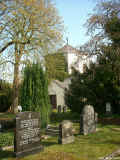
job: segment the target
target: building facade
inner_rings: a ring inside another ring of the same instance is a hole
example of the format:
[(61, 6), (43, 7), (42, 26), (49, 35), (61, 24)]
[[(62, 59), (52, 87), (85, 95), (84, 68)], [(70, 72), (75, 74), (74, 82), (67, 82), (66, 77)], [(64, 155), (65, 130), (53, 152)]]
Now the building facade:
[(57, 80), (52, 80), (49, 86), (48, 87), (48, 91), (50, 98), (50, 102), (52, 106), (53, 109), (54, 107), (54, 109), (58, 107), (59, 105), (64, 106), (65, 104), (64, 96), (65, 94), (65, 90), (64, 83)]
[(69, 74), (73, 73), (72, 72), (72, 68), (74, 68), (80, 72), (81, 73), (83, 73), (84, 72), (85, 64), (88, 68), (90, 63), (90, 58), (87, 57), (89, 56), (85, 53), (75, 48), (74, 48), (71, 46), (67, 44), (68, 45), (65, 45), (62, 49), (61, 47), (60, 52), (63, 52), (64, 55), (67, 63), (67, 69)]
[[(66, 62), (67, 62), (67, 71), (70, 75), (72, 72), (72, 68), (74, 68), (80, 72), (81, 73), (85, 72), (84, 71), (85, 66), (89, 67), (90, 61), (90, 60), (87, 55), (88, 54), (85, 54), (81, 52), (75, 48), (74, 48), (71, 46), (67, 44), (68, 45), (66, 45), (58, 51), (64, 54)], [(71, 84), (71, 77), (68, 78), (63, 81), (65, 82), (61, 82), (57, 80), (53, 80), (50, 84), (48, 88), (49, 96), (50, 96), (50, 100), (52, 107), (53, 108), (57, 108), (59, 105), (64, 106), (65, 106), (65, 93), (66, 89), (70, 88), (69, 87), (70, 82)]]

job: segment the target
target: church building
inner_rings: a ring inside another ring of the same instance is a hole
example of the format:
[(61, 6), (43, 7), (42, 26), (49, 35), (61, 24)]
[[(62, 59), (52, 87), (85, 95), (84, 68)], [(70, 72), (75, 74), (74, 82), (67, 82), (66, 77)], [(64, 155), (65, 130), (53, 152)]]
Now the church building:
[(90, 58), (88, 58), (88, 55), (86, 53), (75, 48), (70, 45), (66, 44), (65, 46), (64, 44), (64, 47), (60, 49), (60, 52), (63, 52), (64, 55), (67, 63), (67, 70), (70, 75), (72, 72), (72, 68), (74, 68), (80, 72), (81, 73), (83, 73), (85, 69), (85, 66), (89, 67), (90, 62)]
[[(83, 73), (85, 70), (87, 65), (89, 68), (90, 60), (88, 57), (88, 55), (77, 49), (67, 44), (66, 45), (62, 47), (59, 51), (60, 52), (64, 54), (67, 64), (67, 71), (70, 75), (72, 72), (72, 68), (74, 68), (80, 72), (81, 73)], [(48, 89), (49, 94), (50, 98), (50, 103), (51, 101), (52, 108), (57, 108), (60, 104), (62, 107), (65, 106), (65, 100), (64, 98), (66, 89), (70, 88), (69, 87), (70, 82), (71, 84), (71, 77), (70, 77), (66, 79), (62, 82), (61, 82), (57, 80), (53, 80), (49, 86)]]

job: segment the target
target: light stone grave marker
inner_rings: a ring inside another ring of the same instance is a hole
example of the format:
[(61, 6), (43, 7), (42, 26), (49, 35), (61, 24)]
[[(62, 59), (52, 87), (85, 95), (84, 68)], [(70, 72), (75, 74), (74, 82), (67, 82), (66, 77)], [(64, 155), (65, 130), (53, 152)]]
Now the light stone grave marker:
[(112, 113), (111, 109), (111, 105), (108, 101), (106, 104), (106, 114), (110, 115)]
[(88, 135), (87, 134), (96, 132), (96, 127), (98, 114), (94, 112), (94, 110), (93, 106), (89, 105), (85, 105), (87, 106), (84, 106), (82, 113), (80, 116), (80, 133), (84, 135)]
[(72, 122), (68, 120), (64, 120), (59, 126), (59, 134), (58, 143), (61, 144), (66, 144), (74, 142), (73, 127), (73, 123)]

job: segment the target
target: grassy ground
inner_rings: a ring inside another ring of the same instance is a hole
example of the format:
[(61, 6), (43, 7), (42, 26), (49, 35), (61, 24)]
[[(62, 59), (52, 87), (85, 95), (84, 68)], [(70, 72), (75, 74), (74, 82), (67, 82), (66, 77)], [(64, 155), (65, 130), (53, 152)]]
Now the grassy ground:
[(14, 133), (13, 132), (8, 130), (8, 131), (5, 132), (0, 134), (0, 147), (10, 146), (14, 144), (13, 143)]
[[(93, 134), (88, 134), (90, 135), (84, 136), (79, 134), (79, 124), (75, 122), (74, 127), (76, 131), (75, 134), (75, 142), (71, 144), (67, 144), (63, 145), (58, 144), (58, 137), (50, 137), (49, 139), (42, 141), (42, 143), (44, 146), (44, 151), (34, 155), (30, 155), (19, 160), (97, 160), (111, 153), (120, 148), (120, 126), (111, 125), (107, 125), (103, 126), (104, 125), (98, 125), (97, 132)], [(17, 159), (13, 157), (13, 150), (4, 151), (1, 151), (0, 154), (0, 160), (13, 160)], [(120, 160), (120, 159), (117, 158), (117, 160)]]
[(3, 112), (5, 113), (0, 113), (0, 117), (1, 121), (3, 119), (8, 119), (15, 118), (15, 115), (11, 113), (9, 113)]
[[(63, 145), (58, 144), (58, 137), (50, 137), (50, 138), (46, 140), (42, 140), (42, 143), (44, 147), (44, 151), (37, 154), (27, 156), (18, 160), (99, 160), (100, 158), (110, 154), (111, 153), (119, 149), (120, 149), (120, 125), (109, 125), (107, 124), (111, 124), (112, 120), (108, 118), (105, 124), (104, 125), (100, 124), (97, 127), (97, 131), (96, 133), (85, 136), (79, 134), (79, 123), (74, 123), (75, 133), (75, 142), (71, 144), (67, 144)], [(57, 114), (59, 113), (54, 112), (51, 117), (51, 121), (52, 125), (58, 125), (62, 120), (66, 119), (75, 120), (73, 119), (78, 119), (79, 121), (79, 115), (68, 112), (63, 114), (63, 113)], [(2, 134), (0, 134), (0, 146), (2, 147), (8, 145), (13, 145), (13, 132), (9, 130), (9, 131), (6, 132)], [(16, 158), (14, 158), (14, 154), (13, 149), (8, 150), (0, 151), (0, 160), (16, 160)], [(7, 113), (4, 114), (0, 114), (0, 119), (6, 119), (10, 118), (11, 119), (15, 117), (15, 115)], [(120, 124), (120, 119), (117, 120), (118, 123), (115, 120), (115, 124), (116, 124)], [(113, 160), (115, 159), (120, 160), (120, 158), (116, 156)], [(105, 121), (107, 119), (104, 119), (104, 123)], [(108, 119), (109, 119), (109, 123), (108, 121)]]

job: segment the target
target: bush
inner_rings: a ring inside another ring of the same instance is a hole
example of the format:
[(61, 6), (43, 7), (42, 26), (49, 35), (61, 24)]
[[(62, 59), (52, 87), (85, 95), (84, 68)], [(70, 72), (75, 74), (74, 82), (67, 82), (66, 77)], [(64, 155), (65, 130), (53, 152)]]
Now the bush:
[(15, 128), (15, 120), (13, 119), (8, 119), (4, 120), (0, 120), (0, 123), (2, 126), (3, 131), (6, 130), (10, 129)]
[(37, 63), (30, 66), (27, 66), (24, 71), (24, 78), (23, 82), (21, 86), (21, 92), (20, 101), (23, 111), (35, 111), (40, 113), (41, 121), (41, 127), (46, 127), (47, 124), (49, 120), (49, 116), (51, 108), (50, 107), (50, 103), (48, 93), (48, 85), (46, 73), (43, 70), (40, 64)]
[(58, 123), (63, 121), (64, 120), (69, 120), (73, 121), (76, 120), (80, 120), (80, 114), (78, 113), (67, 112), (65, 113), (58, 113), (52, 112), (50, 118), (51, 122), (57, 122)]
[(14, 143), (14, 137), (13, 132), (7, 132), (0, 134), (0, 147), (9, 146), (13, 145)]
[(1, 79), (0, 84), (0, 112), (4, 112), (8, 110), (12, 103), (12, 88), (10, 84), (5, 82), (6, 81), (2, 81)]

